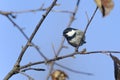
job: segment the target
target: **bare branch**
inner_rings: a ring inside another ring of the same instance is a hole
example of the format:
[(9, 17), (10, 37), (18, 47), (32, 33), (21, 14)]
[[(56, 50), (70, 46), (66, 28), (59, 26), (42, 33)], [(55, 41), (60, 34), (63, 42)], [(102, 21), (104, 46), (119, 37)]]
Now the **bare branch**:
[[(96, 51), (84, 52), (83, 54), (83, 51), (79, 51), (81, 52), (76, 52), (66, 55), (58, 57), (51, 59), (50, 59), (47, 61), (48, 63), (59, 60), (66, 58), (75, 56), (76, 55), (81, 55), (94, 54), (100, 53), (104, 54), (113, 53), (119, 53), (120, 55), (120, 51)], [(25, 69), (23, 68), (29, 67), (34, 65), (43, 64), (46, 62), (44, 61), (40, 61), (38, 62), (30, 63), (20, 67), (20, 69)]]
[(13, 73), (14, 75), (16, 71), (19, 71), (19, 67), (21, 66), (19, 66), (23, 56), (25, 52), (29, 46), (28, 43), (31, 43), (32, 40), (39, 29), (41, 25), (51, 10), (54, 6), (56, 4), (57, 0), (54, 0), (53, 2), (48, 9), (45, 14), (44, 13), (41, 19), (37, 25), (36, 26), (36, 27), (30, 37), (28, 41), (24, 47), (23, 47), (21, 52), (12, 70), (8, 73), (4, 79), (4, 80), (8, 80), (12, 75), (13, 77)]

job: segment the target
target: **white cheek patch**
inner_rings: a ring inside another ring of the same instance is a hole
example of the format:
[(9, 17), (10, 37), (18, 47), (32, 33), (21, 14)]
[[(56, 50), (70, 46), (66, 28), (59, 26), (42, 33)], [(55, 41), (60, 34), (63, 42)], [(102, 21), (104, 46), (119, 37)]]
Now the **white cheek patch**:
[(69, 31), (68, 33), (65, 33), (69, 36), (73, 36), (75, 34), (75, 30), (71, 30), (73, 31)]

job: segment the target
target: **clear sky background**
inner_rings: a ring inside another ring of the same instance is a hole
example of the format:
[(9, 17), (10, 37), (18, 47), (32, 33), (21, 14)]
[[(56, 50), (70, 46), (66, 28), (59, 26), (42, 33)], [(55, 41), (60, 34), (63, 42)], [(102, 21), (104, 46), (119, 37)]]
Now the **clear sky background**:
[[(103, 18), (102, 15), (99, 10), (97, 12), (91, 24), (90, 25), (86, 34), (86, 44), (82, 46), (79, 50), (86, 48), (88, 52), (89, 51), (110, 50), (120, 51), (120, 37), (119, 39), (120, 31), (120, 26), (119, 28), (120, 22), (120, 1), (118, 0), (114, 0), (114, 4), (115, 4), (114, 8), (111, 12), (107, 17)], [(114, 73), (113, 62), (110, 57), (103, 54), (92, 54), (88, 55), (77, 55), (76, 58), (69, 58), (58, 61), (57, 62), (62, 65), (72, 69), (80, 71), (85, 72), (93, 73), (95, 75), (91, 76), (74, 73), (64, 69), (57, 66), (55, 66), (55, 69), (59, 69), (63, 70), (68, 74), (69, 78), (69, 80), (114, 80)], [(0, 16), (0, 47), (0, 80), (2, 80), (6, 75), (12, 68), (15, 63), (20, 52), (21, 52), (22, 46), (24, 46), (27, 41), (21, 33), (13, 25), (5, 16), (1, 15)], [(56, 50), (57, 50), (60, 44), (62, 36), (62, 33), (66, 26), (67, 26), (70, 19), (70, 14), (65, 13), (61, 13), (51, 12), (41, 26), (40, 30), (38, 32), (33, 40), (33, 42), (39, 46), (41, 51), (50, 59), (54, 57), (54, 54), (52, 48), (52, 44), (54, 44)], [(7, 11), (18, 11), (32, 9), (36, 9), (40, 7), (44, 2), (44, 7), (48, 7), (51, 4), (52, 0), (17, 0), (19, 1), (13, 0), (0, 0), (0, 10)], [(94, 11), (96, 7), (96, 5), (93, 0), (81, 0), (78, 12), (76, 16), (76, 20), (73, 22), (72, 27), (79, 29), (84, 30), (87, 23), (87, 20), (86, 13), (87, 11), (89, 17), (91, 16)], [(17, 14), (17, 18), (13, 20), (19, 25), (24, 28), (25, 28), (25, 32), (29, 37), (31, 34), (41, 17), (44, 12), (40, 10), (40, 12), (29, 13)], [(21, 63), (21, 65), (28, 64), (26, 63), (33, 62), (43, 60), (43, 59), (33, 47), (29, 47), (31, 48), (28, 48), (25, 54)], [(68, 10), (73, 11), (77, 0), (58, 0), (57, 4), (62, 4), (59, 6), (53, 8), (56, 10)], [(38, 66), (33, 66), (36, 67), (43, 68), (47, 70), (44, 72), (30, 71), (26, 72), (37, 80), (45, 80), (48, 72), (49, 67), (43, 64)], [(75, 48), (71, 47), (65, 40), (65, 45), (69, 47), (68, 49), (63, 49), (61, 53), (61, 55), (69, 54), (73, 52)], [(20, 74), (17, 74), (10, 78), (10, 80), (26, 80), (28, 79)], [(119, 53), (114, 55), (120, 57)]]

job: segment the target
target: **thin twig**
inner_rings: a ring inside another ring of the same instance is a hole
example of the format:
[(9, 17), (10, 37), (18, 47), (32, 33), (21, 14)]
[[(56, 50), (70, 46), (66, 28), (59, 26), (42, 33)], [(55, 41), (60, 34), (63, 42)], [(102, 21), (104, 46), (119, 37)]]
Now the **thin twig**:
[[(83, 34), (82, 37), (83, 38), (84, 38), (85, 35), (87, 31), (89, 26), (93, 19), (98, 9), (98, 7), (96, 7), (96, 8), (89, 21), (86, 26)], [(81, 38), (80, 44), (81, 42), (83, 39), (82, 39)], [(77, 47), (77, 49), (78, 49), (78, 48)]]
[(85, 12), (88, 23), (89, 21), (89, 17), (87, 12)]
[(75, 19), (75, 17), (77, 13), (79, 7), (80, 1), (81, 0), (77, 0), (77, 2), (74, 10), (72, 14), (69, 22), (67, 27), (70, 27)]
[(24, 72), (18, 72), (21, 74), (27, 77), (28, 79), (29, 80), (36, 80), (33, 78), (29, 75)]
[(65, 69), (72, 72), (80, 74), (89, 75), (93, 75), (95, 74), (84, 72), (80, 71), (71, 69), (65, 66), (63, 66), (57, 63), (55, 63), (56, 65)]
[(27, 68), (22, 70), (21, 71), (21, 72), (25, 72), (29, 70), (41, 71), (45, 71), (45, 69), (37, 68)]
[(55, 49), (54, 44), (52, 44), (52, 47), (54, 55), (57, 57)]
[(18, 29), (27, 40), (29, 39), (27, 35), (25, 33), (21, 27), (20, 29), (20, 26), (16, 23), (7, 15), (6, 17), (7, 17), (14, 26)]
[[(9, 12), (9, 13), (16, 14), (26, 13), (33, 12), (42, 11), (46, 11), (48, 9), (46, 8), (40, 8), (31, 10), (17, 11), (15, 12), (13, 11)], [(51, 12), (55, 12), (64, 13), (70, 13), (68, 14), (74, 13), (72, 11), (62, 10), (51, 10)]]
[[(47, 11), (47, 8), (43, 8), (43, 4), (40, 8), (28, 10), (16, 11), (1, 11), (0, 9), (0, 14), (2, 15), (6, 15), (17, 14), (30, 13), (32, 13), (40, 11)], [(66, 13), (70, 14), (74, 13), (72, 11), (64, 10), (56, 10), (52, 9), (51, 12)]]
[(98, 8), (97, 6), (94, 12), (86, 26), (86, 28), (85, 28), (83, 36), (85, 35), (87, 31), (89, 26), (93, 19), (98, 9)]

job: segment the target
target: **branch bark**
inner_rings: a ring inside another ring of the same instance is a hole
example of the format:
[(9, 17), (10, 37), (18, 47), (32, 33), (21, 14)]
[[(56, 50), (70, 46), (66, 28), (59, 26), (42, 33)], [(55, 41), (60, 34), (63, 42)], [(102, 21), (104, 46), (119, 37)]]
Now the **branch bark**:
[(17, 72), (18, 73), (20, 65), (20, 63), (24, 54), (25, 54), (25, 52), (29, 46), (29, 45), (37, 32), (39, 29), (41, 25), (47, 16), (54, 6), (56, 4), (57, 0), (54, 0), (53, 2), (48, 9), (45, 14), (42, 15), (42, 17), (36, 26), (36, 27), (30, 37), (26, 44), (22, 49), (18, 58), (12, 70), (5, 76), (4, 80), (7, 80), (11, 77)]
[[(49, 59), (47, 62), (50, 63), (54, 61), (61, 60), (65, 59), (66, 58), (72, 57), (76, 55), (82, 55), (95, 54), (100, 53), (108, 55), (106, 54), (111, 53), (115, 53), (120, 54), (120, 51), (95, 51), (85, 52), (82, 51), (78, 52), (74, 52), (70, 54), (58, 57), (52, 58), (54, 59)], [(31, 63), (21, 66), (20, 69), (21, 69), (32, 66), (40, 64), (44, 64), (45, 62), (46, 61), (41, 61), (37, 62)], [(66, 54), (66, 53), (65, 52), (65, 54)]]

